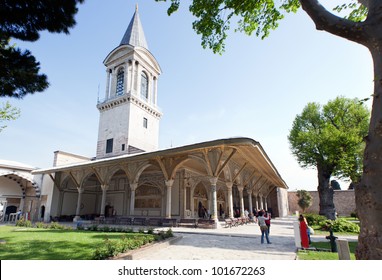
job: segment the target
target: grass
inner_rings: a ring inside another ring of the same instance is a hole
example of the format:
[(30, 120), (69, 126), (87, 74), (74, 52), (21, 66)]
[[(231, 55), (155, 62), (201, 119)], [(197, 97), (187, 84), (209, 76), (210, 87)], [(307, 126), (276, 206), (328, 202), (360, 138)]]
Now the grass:
[[(338, 253), (327, 252), (317, 251), (303, 250), (299, 250), (297, 254), (299, 260), (338, 260)], [(330, 249), (330, 243), (328, 242), (312, 242), (311, 247), (327, 249)], [(355, 260), (355, 250), (358, 243), (359, 242), (349, 242), (350, 255), (351, 259), (351, 260)]]
[(0, 259), (3, 260), (88, 260), (92, 259), (94, 251), (103, 244), (106, 237), (110, 240), (119, 239), (125, 236), (130, 239), (138, 238), (144, 234), (140, 233), (102, 232), (98, 232), (74, 230), (63, 230), (49, 229), (29, 228), (9, 226), (0, 226), (0, 240), (5, 241), (5, 244), (0, 244)]

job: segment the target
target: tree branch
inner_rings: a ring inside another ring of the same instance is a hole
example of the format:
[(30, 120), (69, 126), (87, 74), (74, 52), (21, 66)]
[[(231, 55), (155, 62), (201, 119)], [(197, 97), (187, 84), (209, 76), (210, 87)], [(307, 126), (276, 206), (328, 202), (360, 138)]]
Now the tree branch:
[(368, 39), (364, 29), (365, 28), (364, 23), (360, 22), (356, 22), (336, 16), (327, 10), (322, 6), (318, 0), (299, 0), (303, 9), (311, 18), (315, 24), (317, 30), (323, 30), (337, 36), (365, 45)]

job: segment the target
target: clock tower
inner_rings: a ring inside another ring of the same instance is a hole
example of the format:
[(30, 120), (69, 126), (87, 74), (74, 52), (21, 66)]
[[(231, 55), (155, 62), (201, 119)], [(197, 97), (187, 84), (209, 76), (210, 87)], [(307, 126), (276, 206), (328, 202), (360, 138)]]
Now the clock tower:
[(155, 58), (148, 49), (148, 47), (138, 12), (138, 6), (136, 6), (136, 10), (118, 47), (117, 47), (108, 54), (103, 63), (106, 67), (107, 80), (106, 83), (106, 90), (104, 99), (98, 101), (97, 107), (100, 113), (98, 138), (96, 159), (98, 159), (126, 154), (130, 154), (142, 152), (151, 152), (158, 149), (159, 135), (159, 124), (162, 114), (157, 105), (157, 83), (161, 70), (159, 65)]

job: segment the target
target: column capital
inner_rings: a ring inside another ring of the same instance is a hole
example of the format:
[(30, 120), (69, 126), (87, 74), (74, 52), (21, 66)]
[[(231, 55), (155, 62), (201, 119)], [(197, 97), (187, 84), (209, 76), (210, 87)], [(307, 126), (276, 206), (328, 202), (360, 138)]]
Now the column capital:
[(133, 192), (134, 191), (137, 189), (138, 185), (138, 183), (136, 182), (134, 183), (130, 183), (130, 188)]
[(165, 183), (166, 187), (170, 188), (171, 187), (173, 186), (174, 180), (175, 179), (171, 179), (169, 180), (165, 180)]
[(251, 196), (252, 196), (253, 190), (251, 189), (247, 189), (247, 194)]
[(232, 190), (233, 184), (233, 182), (225, 182), (226, 184), (227, 189)]
[(84, 192), (84, 188), (82, 187), (78, 188), (77, 189), (78, 193), (82, 194)]
[(216, 186), (218, 179), (218, 177), (210, 177), (209, 180), (211, 184), (211, 185), (215, 185)]
[(102, 191), (107, 191), (109, 187), (109, 185), (103, 184), (101, 186)]
[(244, 186), (240, 185), (237, 186), (237, 187), (240, 193), (242, 193), (244, 189)]

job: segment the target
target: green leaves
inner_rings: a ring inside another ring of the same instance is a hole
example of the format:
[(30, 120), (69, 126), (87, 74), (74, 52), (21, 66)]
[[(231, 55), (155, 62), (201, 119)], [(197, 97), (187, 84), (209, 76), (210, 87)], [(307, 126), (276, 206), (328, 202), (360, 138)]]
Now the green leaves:
[(367, 7), (361, 4), (356, 0), (355, 0), (350, 3), (339, 5), (334, 8), (334, 12), (335, 11), (339, 13), (347, 11), (351, 10), (350, 11), (350, 13), (346, 16), (343, 17), (345, 18), (356, 22), (360, 22), (366, 19), (368, 11)]
[(40, 64), (28, 50), (22, 51), (18, 48), (9, 45), (10, 39), (14, 38), (26, 41), (36, 41), (39, 37), (39, 33), (44, 30), (57, 33), (69, 33), (69, 29), (75, 25), (75, 21), (74, 16), (77, 12), (77, 4), (83, 3), (85, 0), (59, 0), (55, 1), (41, 0), (35, 1), (17, 0), (9, 1), (1, 0), (0, 9), (0, 97), (4, 96), (11, 97), (21, 98), (28, 94), (44, 91), (49, 85), (46, 74), (39, 74)]
[(364, 147), (363, 139), (367, 134), (370, 114), (367, 108), (356, 99), (349, 99), (342, 97), (338, 97), (321, 107), (318, 103), (310, 103), (306, 106), (301, 114), (297, 115), (293, 123), (292, 128), (288, 137), (292, 153), (296, 158), (299, 164), (304, 168), (309, 167), (325, 166), (325, 169), (337, 176), (351, 179), (357, 181), (362, 171), (362, 158)]
[[(3, 107), (0, 107), (0, 124), (5, 121), (8, 121), (17, 119), (20, 115), (20, 111), (18, 108), (14, 107), (8, 102), (7, 101), (4, 105), (3, 103)], [(5, 127), (6, 129), (6, 125), (0, 125), (0, 133)]]
[[(301, 6), (300, 0), (282, 0), (280, 1), (270, 0), (192, 0), (189, 8), (190, 12), (197, 18), (191, 25), (197, 34), (201, 35), (201, 43), (204, 48), (209, 48), (215, 53), (221, 54), (225, 48), (225, 41), (233, 20), (238, 24), (234, 27), (235, 31), (243, 32), (248, 35), (254, 34), (262, 39), (268, 37), (270, 32), (278, 27), (279, 21), (283, 19), (285, 14), (292, 12), (296, 13)], [(360, 21), (365, 19), (368, 11), (366, 7), (358, 3), (358, 0), (353, 0), (349, 3), (337, 6), (334, 10), (340, 13), (346, 10), (351, 12), (344, 17), (354, 21)], [(170, 15), (179, 9), (181, 0), (169, 0), (171, 3), (167, 11), (168, 15)], [(167, 0), (154, 0), (158, 2), (167, 2)]]

